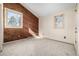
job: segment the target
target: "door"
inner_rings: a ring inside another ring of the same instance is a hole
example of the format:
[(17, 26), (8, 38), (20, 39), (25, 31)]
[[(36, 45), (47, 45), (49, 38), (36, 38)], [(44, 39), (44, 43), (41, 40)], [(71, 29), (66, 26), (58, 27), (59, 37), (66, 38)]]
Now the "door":
[(77, 55), (79, 55), (79, 6), (77, 4), (77, 8), (76, 17), (75, 22), (76, 20), (75, 27), (76, 27), (75, 30), (75, 47)]

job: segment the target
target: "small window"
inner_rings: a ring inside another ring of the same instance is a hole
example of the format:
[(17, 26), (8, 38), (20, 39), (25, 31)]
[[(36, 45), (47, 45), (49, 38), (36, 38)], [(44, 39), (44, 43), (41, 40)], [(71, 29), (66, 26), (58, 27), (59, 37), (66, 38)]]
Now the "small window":
[(55, 16), (55, 22), (56, 28), (60, 29), (64, 27), (63, 21), (64, 19), (63, 15), (64, 14)]
[(23, 26), (23, 14), (22, 13), (11, 9), (5, 8), (5, 28), (22, 28)]

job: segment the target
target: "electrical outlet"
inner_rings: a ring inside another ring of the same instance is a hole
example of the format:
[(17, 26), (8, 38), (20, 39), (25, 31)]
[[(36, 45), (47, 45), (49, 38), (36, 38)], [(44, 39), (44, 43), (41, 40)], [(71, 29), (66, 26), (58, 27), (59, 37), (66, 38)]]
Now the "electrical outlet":
[(66, 39), (66, 36), (64, 36), (64, 39)]

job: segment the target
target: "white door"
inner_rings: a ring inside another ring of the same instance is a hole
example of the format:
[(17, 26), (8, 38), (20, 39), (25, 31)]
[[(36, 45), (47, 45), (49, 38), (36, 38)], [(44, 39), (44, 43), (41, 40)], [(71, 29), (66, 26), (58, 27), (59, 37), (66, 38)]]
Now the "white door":
[(78, 28), (74, 31), (76, 31), (75, 36), (75, 46), (77, 54), (78, 56), (79, 54), (79, 5), (77, 8), (76, 19), (75, 18), (76, 22), (76, 28)]

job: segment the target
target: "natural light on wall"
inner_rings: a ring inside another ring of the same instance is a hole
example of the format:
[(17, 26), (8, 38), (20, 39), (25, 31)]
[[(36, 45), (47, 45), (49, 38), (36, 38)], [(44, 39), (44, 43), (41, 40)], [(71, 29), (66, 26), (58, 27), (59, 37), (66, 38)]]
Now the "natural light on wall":
[(42, 36), (37, 36), (34, 31), (30, 28), (27, 29), (29, 29), (29, 33), (32, 35), (34, 36), (32, 37), (38, 38), (42, 38)]

